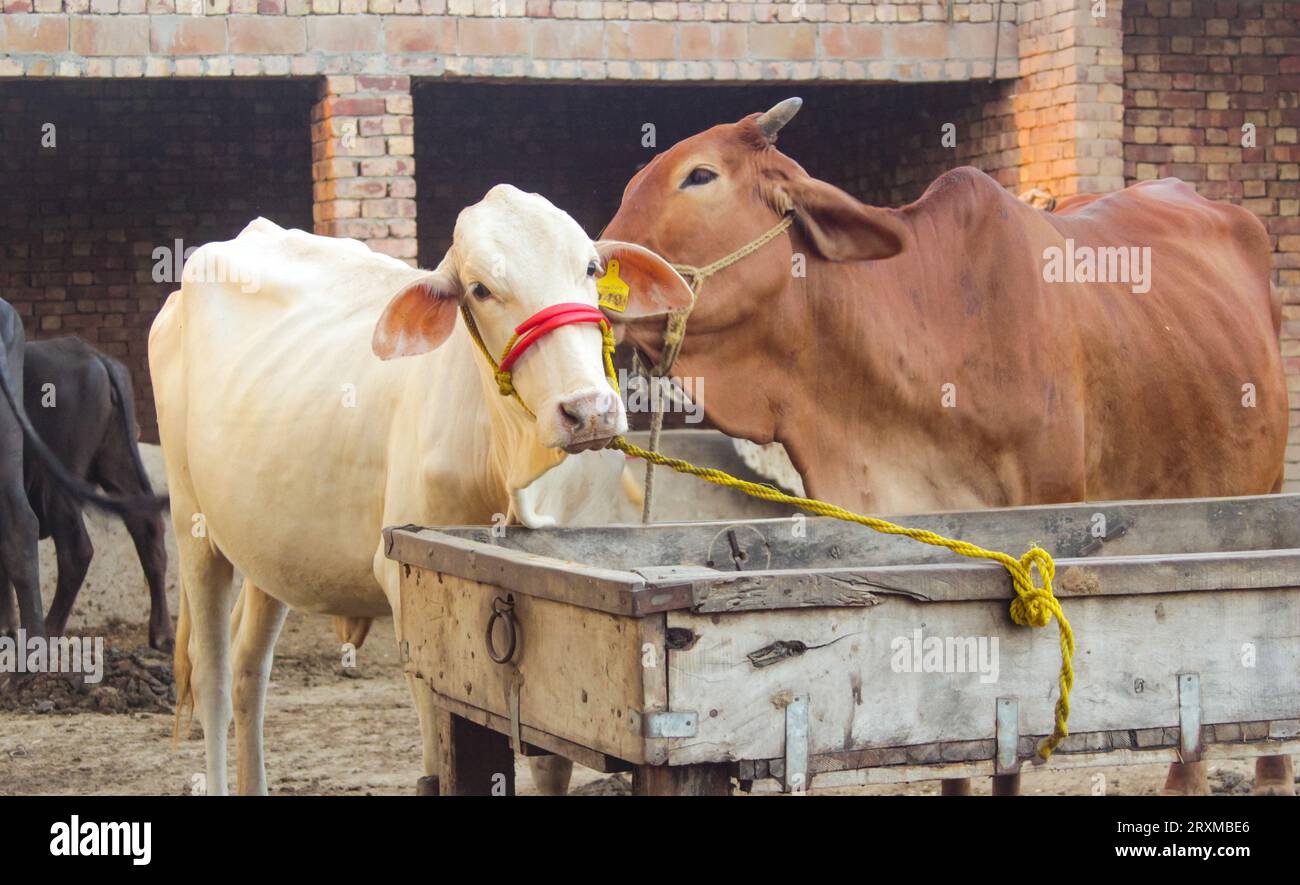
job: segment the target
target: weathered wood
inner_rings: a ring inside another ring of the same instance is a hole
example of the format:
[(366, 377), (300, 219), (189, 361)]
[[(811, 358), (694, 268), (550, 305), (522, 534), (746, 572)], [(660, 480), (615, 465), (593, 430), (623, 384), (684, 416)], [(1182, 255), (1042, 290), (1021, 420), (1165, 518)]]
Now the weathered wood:
[(514, 756), (506, 736), (448, 712), (440, 710), (435, 713), (435, 723), (439, 760), (438, 791), (443, 796), (513, 796), (515, 791)]
[[(431, 686), (441, 706), (498, 732), (510, 732), (509, 674), (521, 674), (519, 739), (586, 764), (647, 766), (646, 785), (668, 776), (653, 769), (735, 764), (745, 782), (782, 778), (786, 703), (795, 694), (809, 696), (808, 773), (815, 788), (833, 780), (884, 782), (920, 774), (951, 778), (994, 774), (996, 698), (1018, 697), (1017, 757), (1027, 761), (1052, 724), (1059, 656), (1055, 624), (1038, 631), (1012, 625), (1007, 610), (1012, 594), (1003, 568), (834, 521), (803, 519), (535, 531), (512, 529), (497, 539), (486, 529), (388, 530), (392, 556), (407, 563), (402, 590), (402, 632), (410, 652), (408, 667)], [(1180, 743), (1178, 677), (1195, 673), (1200, 681), (1199, 736), (1208, 758), (1264, 755), (1300, 736), (1300, 495), (1252, 498), (1072, 505), (909, 517), (904, 522), (1011, 552), (1034, 539), (1058, 555), (1056, 589), (1078, 639), (1070, 734), (1052, 759), (1065, 766), (1177, 759)], [(513, 594), (521, 642), (509, 666), (491, 664), (482, 638), (493, 598)], [(974, 659), (915, 672), (899, 665), (898, 648), (938, 639), (942, 656), (975, 651)], [(649, 723), (678, 722), (689, 737), (647, 737)], [(980, 641), (997, 673), (978, 673)], [(1105, 537), (1093, 537), (1098, 515), (1108, 524)], [(649, 720), (656, 711), (687, 718)]]
[[(796, 573), (773, 571), (743, 572), (693, 578), (694, 611), (702, 613), (750, 611), (808, 607), (872, 607), (891, 595), (929, 601), (1008, 600), (1012, 586), (1006, 570), (997, 563), (956, 558), (945, 563), (834, 569)], [(1181, 593), (1245, 588), (1278, 588), (1300, 586), (1300, 549), (1241, 552), (1058, 559), (1054, 594), (1063, 600), (1081, 596)]]
[[(567, 758), (592, 770), (603, 773), (613, 773), (631, 771), (633, 764), (570, 741), (559, 738), (523, 724), (520, 729), (525, 746)], [(434, 703), (441, 708), (504, 735), (509, 739), (511, 728), (510, 722), (506, 717), (497, 715), (433, 692)]]
[[(517, 648), (510, 666), (496, 664), (488, 657), (485, 637), (494, 599), (507, 595), (504, 590), (451, 576), (413, 568), (401, 581), (401, 629), (408, 648), (407, 670), (421, 677), (435, 693), (510, 720), (509, 689), (517, 672), (523, 680), (519, 695), (521, 724), (609, 755), (634, 762), (645, 762), (645, 740), (631, 728), (629, 713), (643, 711), (647, 700), (645, 676), (662, 681), (662, 659), (657, 670), (642, 667), (645, 643), (656, 641), (643, 631), (662, 630), (662, 618), (624, 618), (547, 599), (514, 594), (513, 616), (517, 624)], [(651, 700), (662, 704), (667, 687), (652, 688)], [(524, 733), (523, 740), (538, 744)]]
[(681, 766), (666, 766), (646, 765), (638, 766), (633, 773), (633, 794), (640, 796), (726, 796), (731, 794), (730, 766), (724, 763)]
[(588, 566), (572, 561), (563, 561), (522, 552), (503, 546), (496, 546), (434, 530), (411, 527), (384, 528), (387, 556), (410, 567), (418, 567), (520, 592), (537, 597), (567, 602), (587, 609), (629, 615), (636, 611), (635, 603), (645, 590), (645, 582), (634, 573)]
[[(934, 764), (905, 764), (876, 767), (835, 767), (840, 762), (830, 756), (815, 756), (810, 758), (810, 769), (816, 772), (809, 786), (813, 790), (937, 780), (943, 781), (995, 775), (992, 759)], [(1179, 761), (1176, 746), (1137, 751), (1118, 749), (1093, 753), (1055, 754), (1042, 769), (1058, 771), (1141, 764), (1164, 764)], [(1206, 758), (1212, 762), (1234, 759), (1255, 759), (1259, 757), (1300, 753), (1300, 740), (1276, 742), (1211, 744), (1206, 749)], [(754, 792), (781, 792), (783, 788), (779, 780), (769, 773), (765, 760), (747, 762), (750, 771), (767, 772), (754, 778)], [(1031, 775), (1039, 766), (1026, 766), (1025, 771)]]
[[(941, 548), (936, 555), (890, 549), (874, 551), (882, 560), (867, 566), (845, 563), (841, 552), (826, 562), (817, 558), (813, 547), (795, 547), (807, 555), (807, 561), (782, 562), (772, 541), (772, 555), (763, 560), (778, 567), (740, 570), (711, 568), (686, 562), (659, 564), (664, 551), (648, 548), (644, 537), (631, 545), (646, 561), (629, 570), (598, 568), (582, 564), (584, 558), (603, 562), (628, 555), (618, 548), (620, 528), (561, 531), (574, 547), (568, 560), (515, 549), (513, 545), (537, 545), (530, 535), (517, 530), (498, 540), (480, 530), (448, 531), (386, 529), (391, 556), (407, 563), (591, 609), (632, 616), (689, 608), (701, 612), (728, 612), (807, 607), (870, 607), (889, 594), (934, 601), (1000, 599), (1010, 595), (1010, 579), (999, 564), (960, 558)], [(1153, 594), (1231, 589), (1300, 586), (1300, 548), (1273, 548), (1202, 552), (1119, 553), (1117, 546), (1136, 534), (1131, 529), (1101, 553), (1077, 558), (1057, 557), (1056, 596)], [(692, 525), (696, 557), (706, 556), (721, 523)], [(1231, 538), (1238, 546), (1248, 539), (1272, 540), (1279, 532), (1238, 532)], [(763, 521), (730, 524), (752, 531), (773, 530)], [(858, 562), (872, 554), (859, 543), (850, 549)], [(1008, 536), (990, 545), (1002, 550)], [(949, 536), (970, 539), (957, 528)]]
[[(893, 521), (1013, 553), (1035, 540), (1058, 558), (1238, 551), (1300, 548), (1300, 494), (1241, 497), (1123, 502), (1092, 502), (890, 517)], [(542, 531), (508, 529), (504, 538), (493, 538), (490, 528), (476, 527), (440, 528), (443, 534), (560, 560), (601, 564), (604, 568), (629, 571), (642, 567), (684, 565), (705, 567), (710, 542), (721, 529), (742, 525), (759, 531), (768, 541), (771, 569), (835, 568), (853, 564), (920, 564), (948, 561), (952, 553), (899, 537), (879, 534), (861, 526), (827, 518), (801, 516), (797, 518), (553, 529)], [(728, 562), (716, 564), (720, 571), (735, 568)], [(1094, 536), (1104, 524), (1105, 539)]]
[[(910, 758), (912, 764), (970, 759), (957, 745), (969, 741), (982, 758), (993, 758), (997, 697), (1020, 696), (1020, 711), (1021, 735), (1050, 734), (1060, 661), (1056, 626), (1038, 630), (1012, 625), (1004, 604), (920, 602), (893, 596), (873, 608), (769, 611), (707, 616), (675, 611), (667, 615), (668, 630), (688, 630), (696, 638), (689, 648), (669, 651), (670, 693), (673, 709), (701, 711), (698, 736), (669, 743), (672, 765), (783, 755), (783, 692), (808, 690), (811, 714), (810, 753), (911, 746), (918, 752), (942, 752), (942, 759)], [(1138, 747), (1178, 743), (1178, 673), (1200, 673), (1203, 723), (1290, 720), (1300, 708), (1300, 680), (1295, 679), (1300, 643), (1296, 614), (1298, 590), (1241, 590), (1221, 593), (1075, 597), (1064, 606), (1077, 638), (1070, 736), (1062, 752), (1093, 750), (1086, 733), (1135, 729)], [(998, 671), (980, 676), (978, 654), (961, 663), (965, 672), (896, 672), (899, 642), (910, 670), (917, 635), (938, 638), (946, 654), (978, 650), (980, 639)], [(800, 651), (762, 668), (750, 657), (779, 641)], [(1251, 643), (1255, 667), (1241, 667), (1241, 643)], [(1022, 740), (1022, 758), (1033, 743)]]

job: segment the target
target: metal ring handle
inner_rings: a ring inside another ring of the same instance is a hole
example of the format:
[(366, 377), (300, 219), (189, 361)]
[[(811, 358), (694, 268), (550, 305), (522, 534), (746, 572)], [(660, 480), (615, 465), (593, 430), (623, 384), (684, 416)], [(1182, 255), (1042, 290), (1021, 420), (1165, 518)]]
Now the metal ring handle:
[[(485, 638), (488, 656), (497, 664), (504, 664), (510, 661), (516, 651), (517, 643), (517, 626), (514, 613), (514, 603), (513, 596), (508, 596), (504, 599), (498, 597), (493, 601), (492, 612), (487, 623)], [(502, 619), (507, 629), (508, 641), (504, 654), (499, 654), (496, 649), (493, 637), (494, 629), (498, 619)]]

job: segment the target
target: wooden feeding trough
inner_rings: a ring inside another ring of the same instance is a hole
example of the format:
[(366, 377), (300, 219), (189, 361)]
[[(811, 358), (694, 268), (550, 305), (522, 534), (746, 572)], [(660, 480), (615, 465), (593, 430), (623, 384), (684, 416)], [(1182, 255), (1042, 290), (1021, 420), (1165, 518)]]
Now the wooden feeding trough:
[[(403, 564), (400, 635), (405, 668), (428, 688), (441, 718), (443, 794), (513, 790), (513, 752), (556, 753), (601, 771), (634, 770), (634, 789), (646, 793), (718, 793), (731, 787), (786, 790), (1018, 772), (1051, 729), (1060, 660), (1056, 630), (1017, 627), (1007, 614), (1013, 591), (1003, 568), (831, 519), (794, 518), (549, 530), (399, 527), (385, 530), (388, 557)], [(1070, 735), (1046, 765), (1068, 767), (1256, 756), (1300, 751), (1300, 494), (1253, 497), (1041, 506), (903, 517), (896, 521), (1016, 554), (1036, 540), (1057, 558), (1056, 592), (1077, 635)]]

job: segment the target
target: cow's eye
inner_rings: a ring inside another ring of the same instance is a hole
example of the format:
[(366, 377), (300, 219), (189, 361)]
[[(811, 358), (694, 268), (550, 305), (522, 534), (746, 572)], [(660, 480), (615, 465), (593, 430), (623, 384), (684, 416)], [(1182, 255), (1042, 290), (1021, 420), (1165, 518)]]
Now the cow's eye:
[(587, 276), (590, 278), (595, 277), (599, 269), (598, 262), (592, 260), (587, 267)]
[(490, 290), (480, 282), (477, 282), (471, 285), (471, 293), (476, 299), (483, 300), (491, 296)]
[(683, 189), (694, 186), (704, 185), (716, 179), (719, 175), (714, 171), (705, 167), (697, 167), (691, 171), (689, 175), (685, 178), (680, 186)]

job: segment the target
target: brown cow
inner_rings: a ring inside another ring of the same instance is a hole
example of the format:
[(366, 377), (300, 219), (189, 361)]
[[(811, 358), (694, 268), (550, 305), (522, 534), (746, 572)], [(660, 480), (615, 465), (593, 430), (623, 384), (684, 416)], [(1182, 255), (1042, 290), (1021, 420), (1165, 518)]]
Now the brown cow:
[[(1095, 200), (1062, 200), (1065, 214), (1052, 215), (1026, 205), (976, 168), (958, 168), (939, 177), (919, 200), (898, 210), (873, 207), (810, 175), (775, 147), (777, 131), (798, 111), (798, 98), (691, 137), (656, 157), (630, 181), (605, 236), (642, 244), (674, 262), (703, 267), (758, 239), (791, 212), (796, 222), (789, 230), (704, 281), (674, 373), (707, 378), (706, 414), (724, 432), (760, 443), (782, 442), (812, 495), (864, 513), (896, 513), (1094, 500), (1261, 494), (1280, 489), (1288, 425), (1286, 385), (1278, 342), (1281, 307), (1270, 286), (1270, 242), (1262, 224), (1247, 210), (1203, 199), (1181, 180), (1148, 181)], [(642, 320), (623, 325), (625, 337), (656, 360), (663, 352), (663, 322)], [(1202, 766), (1182, 766), (1171, 777), (1169, 789), (1207, 791)], [(1259, 766), (1258, 782), (1291, 785), (1279, 762)]]

